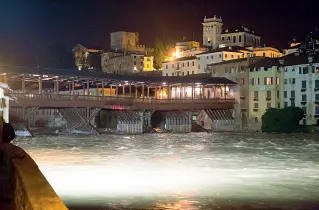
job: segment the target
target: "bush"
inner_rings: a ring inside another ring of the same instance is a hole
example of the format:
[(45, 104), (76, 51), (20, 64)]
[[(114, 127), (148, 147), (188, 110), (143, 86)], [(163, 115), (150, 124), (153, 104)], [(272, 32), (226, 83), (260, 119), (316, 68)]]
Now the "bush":
[(281, 109), (271, 108), (267, 109), (265, 113), (262, 117), (262, 131), (265, 132), (275, 132), (288, 133), (295, 132), (300, 129), (299, 125), (299, 121), (303, 118), (303, 111), (301, 108), (297, 107), (287, 107), (283, 109)]

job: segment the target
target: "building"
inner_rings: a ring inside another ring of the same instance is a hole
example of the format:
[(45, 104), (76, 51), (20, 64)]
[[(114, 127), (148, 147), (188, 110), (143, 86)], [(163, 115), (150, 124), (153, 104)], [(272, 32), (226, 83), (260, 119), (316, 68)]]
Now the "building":
[(196, 74), (198, 73), (197, 58), (196, 56), (192, 56), (190, 57), (184, 57), (163, 62), (162, 64), (163, 68), (162, 75), (165, 76), (184, 76), (192, 74)]
[(278, 58), (283, 56), (283, 55), (278, 49), (271, 47), (248, 47), (247, 49), (251, 50), (252, 54), (252, 56), (259, 56), (273, 58)]
[(261, 120), (262, 116), (268, 108), (283, 108), (284, 106), (282, 99), (283, 99), (283, 76), (284, 72), (279, 68), (279, 60), (276, 58), (264, 58), (248, 66), (249, 70), (249, 91), (248, 95), (249, 99), (248, 129), (257, 131), (261, 130), (262, 121)]
[(197, 54), (205, 51), (205, 49), (201, 48), (199, 42), (193, 41), (185, 41), (185, 39), (181, 42), (177, 42), (175, 46), (175, 51), (173, 55), (175, 58), (188, 57), (193, 56)]
[(247, 52), (250, 50), (240, 49), (235, 49), (232, 47), (227, 47), (223, 48), (219, 48), (201, 53), (196, 55), (197, 59), (197, 63), (198, 71), (197, 69), (198, 74), (205, 73), (207, 72), (207, 66), (210, 64), (217, 63), (229, 60), (237, 59), (245, 57), (245, 54), (247, 57)]
[(80, 44), (77, 45), (72, 49), (75, 60), (75, 64), (76, 66), (79, 70), (86, 69), (100, 69), (101, 67), (101, 58), (100, 56), (102, 52), (103, 54), (103, 50), (99, 50), (95, 49), (87, 48)]
[(211, 74), (213, 78), (214, 77), (224, 77), (238, 84), (238, 93), (237, 100), (240, 106), (242, 114), (242, 120), (243, 130), (249, 130), (248, 124), (249, 112), (249, 71), (248, 66), (249, 66), (263, 59), (263, 57), (246, 57), (248, 58), (243, 58), (225, 61), (208, 65), (208, 69), (207, 73)]
[(111, 52), (106, 52), (101, 55), (101, 61), (102, 71), (104, 72), (120, 74), (126, 74), (137, 73), (143, 71), (144, 65), (144, 55), (139, 53), (130, 52), (114, 51), (115, 52), (109, 51)]
[(139, 37), (139, 33), (137, 32), (130, 32), (120, 31), (118, 32), (112, 32), (110, 35), (110, 46), (111, 50), (118, 51), (124, 51), (135, 52), (144, 53), (153, 52), (154, 50), (155, 49), (145, 47), (145, 45), (140, 45)]
[[(143, 71), (154, 71), (154, 65), (153, 67), (154, 60), (154, 56), (150, 55), (144, 55), (143, 60), (144, 58), (144, 64)], [(160, 70), (162, 70), (161, 68)]]
[(306, 125), (312, 125), (316, 124), (319, 125), (319, 53), (316, 54), (314, 60), (310, 63), (307, 55), (301, 55), (297, 53), (294, 53), (283, 57), (284, 67), (284, 106), (294, 106), (302, 108), (304, 112), (304, 119), (299, 123)]
[(203, 23), (202, 22), (203, 28), (203, 43), (204, 47), (211, 48), (215, 49), (219, 47), (233, 46), (250, 47), (255, 47), (261, 45), (261, 37), (256, 34), (253, 30), (244, 26), (236, 28), (223, 30), (223, 22), (221, 18), (214, 17), (212, 18), (206, 18), (205, 16)]

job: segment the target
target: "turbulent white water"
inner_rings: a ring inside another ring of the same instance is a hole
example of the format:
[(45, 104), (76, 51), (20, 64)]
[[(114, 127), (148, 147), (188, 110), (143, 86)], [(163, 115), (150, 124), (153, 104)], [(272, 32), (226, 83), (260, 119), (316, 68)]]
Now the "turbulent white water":
[(264, 209), (275, 207), (285, 207), (289, 209), (300, 206), (314, 207), (319, 201), (319, 135), (269, 135), (257, 133), (253, 134), (222, 134), (154, 134), (135, 136), (108, 135), (100, 136), (48, 136), (32, 138), (18, 138), (15, 143), (25, 149), (34, 159), (50, 183), (61, 198), (69, 205), (104, 206), (122, 209), (128, 207), (166, 209), (209, 209), (245, 205), (245, 209), (260, 207)]

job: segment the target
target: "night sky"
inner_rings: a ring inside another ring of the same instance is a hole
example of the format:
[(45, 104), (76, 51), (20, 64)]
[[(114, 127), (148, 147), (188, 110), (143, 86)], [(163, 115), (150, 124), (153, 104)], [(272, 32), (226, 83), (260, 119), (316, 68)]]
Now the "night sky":
[(302, 37), (319, 26), (318, 0), (271, 0), (265, 1), (255, 0), (135, 0), (24, 0), (0, 0), (0, 65), (17, 65), (53, 67), (63, 67), (68, 68), (72, 67), (73, 61), (71, 51), (72, 47), (79, 43), (89, 47), (98, 47), (106, 50), (109, 45), (109, 33), (115, 31), (135, 31), (140, 32), (140, 42), (150, 47), (154, 42), (155, 38), (163, 39), (168, 42), (175, 42), (183, 37), (192, 38), (194, 34), (196, 40), (201, 41), (202, 37), (201, 23), (204, 16), (211, 17), (215, 14), (222, 17), (224, 21), (224, 29), (244, 25), (252, 28), (263, 37), (263, 42), (270, 46), (283, 47), (294, 37)]

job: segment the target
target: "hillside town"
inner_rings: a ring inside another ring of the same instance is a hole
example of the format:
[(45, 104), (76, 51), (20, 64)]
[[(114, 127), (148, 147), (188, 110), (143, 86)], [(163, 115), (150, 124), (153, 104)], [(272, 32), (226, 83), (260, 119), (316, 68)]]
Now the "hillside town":
[[(306, 38), (299, 40), (294, 39), (286, 49), (277, 49), (262, 42), (262, 36), (249, 27), (242, 26), (237, 28), (227, 29), (222, 19), (215, 16), (211, 18), (205, 17), (202, 23), (203, 31), (203, 40), (190, 40), (185, 37), (175, 45), (164, 51), (161, 68), (155, 68), (154, 48), (140, 44), (139, 32), (115, 32), (110, 34), (110, 51), (88, 48), (79, 44), (73, 50), (77, 68), (81, 70), (85, 68), (89, 70), (97, 70), (99, 65), (102, 72), (121, 74), (146, 74), (168, 76), (194, 76), (198, 75), (210, 77), (224, 77), (230, 79), (238, 84), (238, 101), (242, 110), (244, 127), (248, 130), (259, 130), (261, 125), (261, 117), (267, 108), (282, 108), (290, 106), (300, 107), (304, 112), (304, 118), (300, 123), (306, 125), (319, 124), (319, 75), (318, 41), (314, 39), (308, 39), (308, 44)], [(99, 59), (93, 59), (98, 53)], [(310, 42), (310, 51), (306, 51), (309, 47)], [(97, 65), (93, 61), (98, 61)]]

